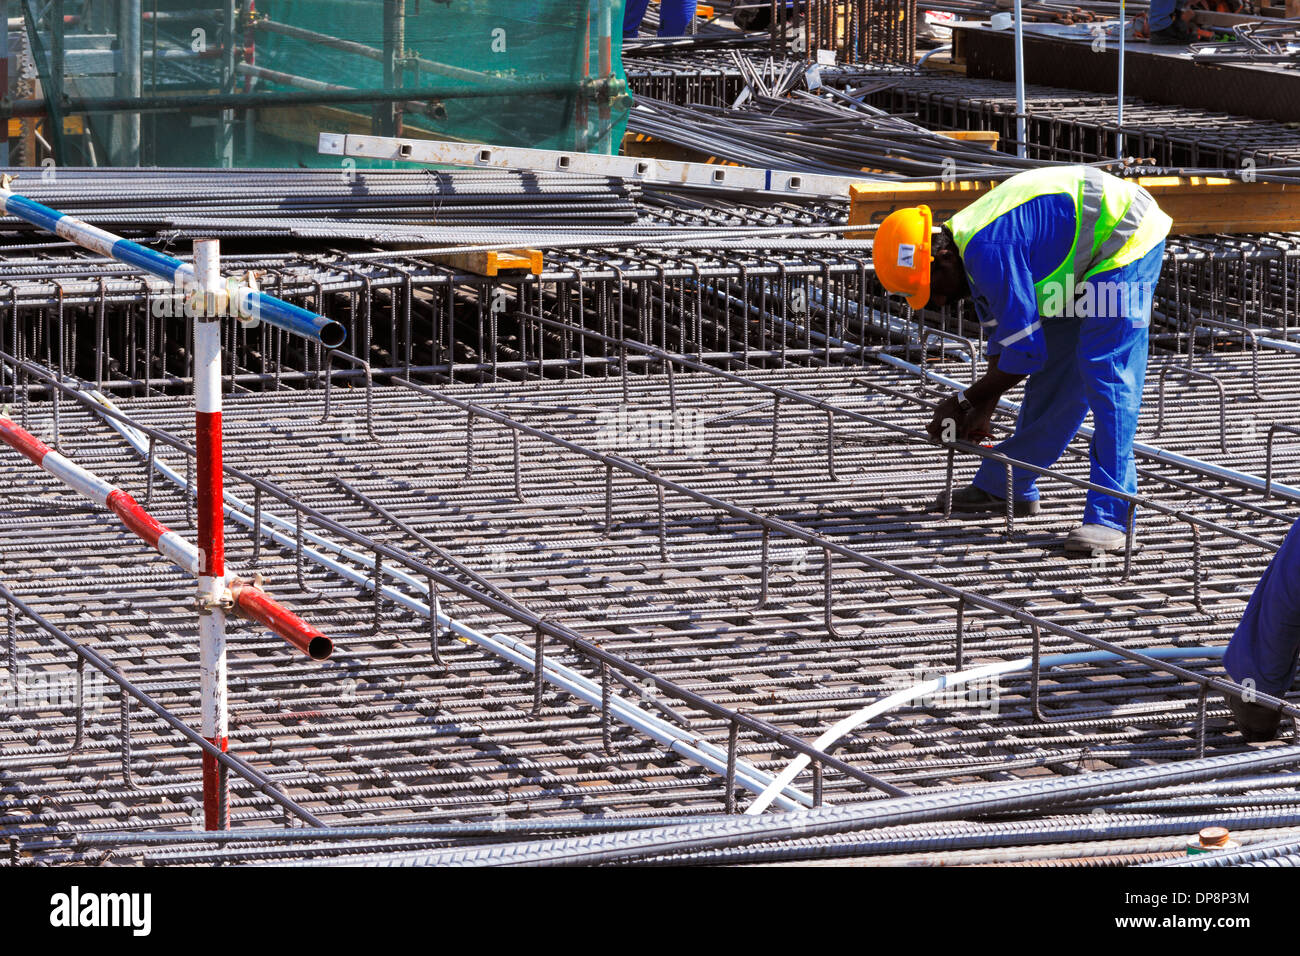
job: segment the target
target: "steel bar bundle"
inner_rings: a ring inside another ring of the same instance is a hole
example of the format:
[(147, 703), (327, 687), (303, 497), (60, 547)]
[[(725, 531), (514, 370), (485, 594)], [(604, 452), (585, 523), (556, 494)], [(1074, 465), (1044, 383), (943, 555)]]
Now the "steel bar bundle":
[[(1256, 167), (1295, 166), (1300, 159), (1300, 133), (1287, 124), (1187, 107), (1157, 104), (1125, 98), (1124, 144), (1129, 155), (1152, 158), (1158, 166), (1241, 169), (1248, 162)], [(863, 96), (869, 102), (886, 110), (914, 113), (923, 124), (940, 129), (987, 129), (1000, 132), (1002, 148), (1014, 148), (1014, 92), (1012, 83), (996, 80), (935, 74), (890, 78)], [(1026, 90), (1027, 151), (1030, 157), (1053, 161), (1087, 162), (1114, 157), (1119, 133), (1115, 120), (1115, 97), (1030, 84)]]
[[(345, 164), (334, 170), (160, 170), (120, 171), (76, 168), (60, 169), (52, 180), (18, 181), (25, 196), (107, 228), (135, 231), (157, 231), (211, 220), (274, 233), (277, 222), (349, 223), (369, 221), (391, 225), (399, 223), (436, 223), (450, 226), (530, 223), (579, 226), (624, 224), (636, 220), (635, 190), (608, 178), (470, 171), (370, 171), (351, 169)], [(187, 197), (181, 206), (176, 202), (178, 194)]]
[[(917, 20), (917, 9), (914, 0), (807, 0), (800, 8), (808, 58), (814, 59), (816, 50), (834, 51), (843, 62), (911, 63), (915, 59)], [(778, 17), (772, 17), (771, 30), (774, 37), (783, 31)]]
[(804, 93), (792, 99), (755, 95), (742, 110), (705, 106), (680, 106), (643, 97), (636, 101), (629, 123), (629, 130), (744, 165), (843, 175), (883, 170), (909, 176), (1009, 173), (1035, 164), (975, 144), (953, 140), (896, 117), (876, 114), (849, 96), (837, 101)]
[[(1124, 133), (1127, 154), (1152, 158), (1157, 165), (1167, 167), (1240, 169), (1246, 159), (1259, 168), (1294, 165), (1300, 160), (1300, 133), (1283, 123), (1186, 107), (1157, 104), (1126, 97)], [(1000, 133), (999, 149), (1014, 154), (1016, 145), (1014, 83), (919, 70), (906, 67), (864, 65), (819, 67), (822, 84), (850, 92), (874, 107), (938, 130), (986, 130)], [(1091, 162), (1114, 158), (1117, 142), (1115, 97), (1031, 84), (1027, 85), (1027, 154), (1034, 159), (1067, 162)], [(749, 55), (747, 71), (734, 64), (740, 52), (725, 58), (674, 54), (628, 60), (628, 83), (636, 94), (682, 106), (730, 107), (747, 85), (746, 72), (757, 70), (769, 76), (780, 62)]]

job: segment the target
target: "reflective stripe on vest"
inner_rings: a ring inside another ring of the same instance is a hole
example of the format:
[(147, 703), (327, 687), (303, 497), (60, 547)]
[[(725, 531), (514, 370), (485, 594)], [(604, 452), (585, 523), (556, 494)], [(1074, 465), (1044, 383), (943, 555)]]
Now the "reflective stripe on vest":
[(1113, 234), (1114, 244), (1109, 241), (1103, 243), (1104, 249), (1097, 255), (1095, 264), (1090, 267), (1084, 278), (1103, 272), (1120, 268), (1141, 259), (1167, 237), (1172, 227), (1172, 219), (1160, 209), (1153, 198), (1144, 190), (1139, 190), (1138, 195), (1130, 207), (1133, 217), (1127, 213)]
[(1145, 190), (1140, 190), (1135, 196), (1109, 236), (1103, 240), (1094, 257), (1094, 261), (1090, 266), (1103, 262), (1118, 253), (1133, 235), (1135, 235), (1143, 219), (1155, 202)]
[[(1049, 317), (1063, 313), (1066, 301), (1072, 299), (1075, 285), (1088, 275), (1118, 266), (1112, 263), (1123, 251), (1125, 261), (1132, 261), (1156, 245), (1168, 232), (1169, 222), (1149, 194), (1135, 184), (1107, 175), (1094, 167), (1048, 167), (1015, 175), (958, 213), (945, 224), (952, 233), (962, 256), (970, 240), (993, 221), (1028, 201), (1045, 195), (1062, 194), (1070, 196), (1075, 206), (1075, 229), (1071, 246), (1061, 263), (1048, 275), (1034, 284), (1039, 312)], [(1147, 248), (1138, 250), (1133, 242), (1140, 239)]]

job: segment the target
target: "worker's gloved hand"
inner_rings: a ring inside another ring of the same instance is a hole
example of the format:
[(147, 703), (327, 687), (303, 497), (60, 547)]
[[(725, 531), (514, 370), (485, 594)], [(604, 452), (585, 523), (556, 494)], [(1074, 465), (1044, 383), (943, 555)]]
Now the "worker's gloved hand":
[(997, 398), (976, 404), (964, 413), (955, 395), (943, 400), (938, 406), (933, 417), (927, 427), (928, 434), (936, 441), (975, 440), (992, 436), (991, 427), (991, 417), (997, 405)]
[(961, 409), (955, 394), (941, 401), (927, 427), (927, 432), (933, 440), (944, 442), (960, 439), (963, 434), (963, 427), (966, 415)]
[(994, 398), (982, 403), (975, 403), (973, 408), (967, 415), (964, 423), (965, 433), (962, 437), (967, 440), (974, 441), (994, 437), (991, 422), (992, 416), (997, 407), (998, 399)]

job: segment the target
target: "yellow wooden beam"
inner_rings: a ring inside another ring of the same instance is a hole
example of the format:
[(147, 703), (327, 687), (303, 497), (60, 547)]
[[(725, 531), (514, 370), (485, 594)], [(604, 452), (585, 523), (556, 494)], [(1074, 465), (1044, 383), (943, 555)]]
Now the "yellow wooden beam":
[(502, 271), (525, 271), (538, 276), (543, 272), (544, 256), (541, 250), (527, 249), (505, 251), (490, 251), (452, 254), (432, 257), (458, 271), (495, 278)]
[(685, 162), (699, 162), (713, 165), (740, 166), (736, 163), (716, 157), (704, 152), (664, 141), (648, 135), (629, 132), (624, 135), (621, 152), (625, 156)]
[[(1172, 233), (1182, 235), (1300, 231), (1300, 186), (1261, 182), (1247, 183), (1234, 179), (1206, 177), (1169, 177), (1139, 177), (1135, 181), (1149, 191), (1174, 222)], [(935, 223), (942, 222), (998, 185), (989, 181), (966, 182), (866, 183), (851, 185), (849, 225), (876, 225), (894, 210), (923, 203), (931, 207)], [(847, 233), (850, 238), (870, 238), (871, 232)]]
[(983, 143), (988, 145), (990, 149), (996, 150), (1000, 139), (1000, 134), (996, 131), (972, 130), (953, 130), (951, 131), (939, 131), (940, 135), (952, 139), (962, 141)]

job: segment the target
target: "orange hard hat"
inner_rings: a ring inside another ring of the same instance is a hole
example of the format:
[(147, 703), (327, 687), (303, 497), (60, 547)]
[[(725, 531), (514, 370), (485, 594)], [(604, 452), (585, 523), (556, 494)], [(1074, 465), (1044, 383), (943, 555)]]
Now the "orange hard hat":
[(930, 280), (932, 215), (929, 206), (920, 205), (897, 210), (884, 219), (876, 231), (873, 250), (873, 257), (876, 275), (888, 292), (905, 295), (912, 309), (920, 309), (928, 302), (930, 295)]

